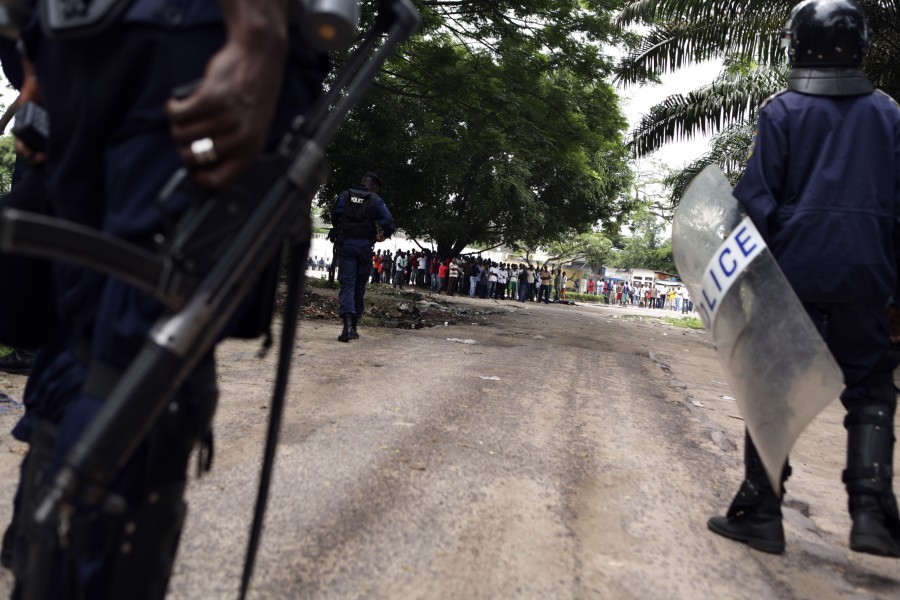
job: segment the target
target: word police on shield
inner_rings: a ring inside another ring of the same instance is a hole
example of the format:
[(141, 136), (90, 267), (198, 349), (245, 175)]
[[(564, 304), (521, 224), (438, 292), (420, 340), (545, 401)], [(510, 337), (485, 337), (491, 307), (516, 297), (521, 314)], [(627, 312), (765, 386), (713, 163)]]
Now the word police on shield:
[(697, 308), (707, 329), (711, 327), (722, 299), (741, 274), (759, 254), (763, 252), (767, 247), (762, 237), (749, 217), (745, 217), (732, 233), (716, 251), (709, 263), (703, 276), (701, 292)]
[(749, 219), (743, 217), (728, 180), (719, 167), (710, 164), (696, 176), (682, 198), (673, 220), (672, 235), (673, 257), (711, 337), (733, 395), (771, 483), (776, 492), (781, 489), (780, 476), (788, 454), (801, 432), (840, 392), (844, 384), (841, 371), (758, 231)]

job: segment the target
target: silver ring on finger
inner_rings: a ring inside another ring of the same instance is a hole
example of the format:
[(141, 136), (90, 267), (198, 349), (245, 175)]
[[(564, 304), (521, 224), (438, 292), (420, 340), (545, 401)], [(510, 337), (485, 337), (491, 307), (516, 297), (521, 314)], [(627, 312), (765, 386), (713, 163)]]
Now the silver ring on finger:
[(219, 158), (216, 152), (213, 140), (209, 137), (205, 137), (192, 142), (190, 148), (195, 161), (199, 165), (203, 166), (212, 164), (217, 162)]

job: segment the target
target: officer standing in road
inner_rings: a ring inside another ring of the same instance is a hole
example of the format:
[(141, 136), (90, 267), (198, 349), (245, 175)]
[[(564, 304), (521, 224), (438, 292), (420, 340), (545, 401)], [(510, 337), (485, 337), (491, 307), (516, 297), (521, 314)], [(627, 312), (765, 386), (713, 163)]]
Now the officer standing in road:
[[(339, 314), (343, 321), (343, 329), (337, 340), (344, 342), (359, 338), (356, 326), (364, 311), (364, 298), (367, 280), (372, 266), (372, 256), (375, 243), (383, 241), (394, 233), (395, 227), (393, 219), (384, 201), (378, 194), (382, 182), (373, 172), (366, 172), (362, 178), (362, 183), (341, 193), (332, 211), (332, 224), (340, 240), (339, 261), (340, 305)], [(375, 223), (381, 226), (380, 233)]]
[[(328, 67), (328, 59), (309, 50), (294, 32), (300, 31), (284, 0), (124, 0), (93, 3), (50, 0), (39, 3), (21, 33), (29, 66), (20, 101), (42, 104), (49, 114), (50, 136), (47, 149), (48, 189), (56, 216), (151, 249), (154, 238), (164, 232), (163, 221), (179, 218), (190, 201), (191, 191), (179, 190), (164, 207), (156, 203), (161, 189), (179, 167), (188, 166), (194, 188), (222, 189), (251, 163), (264, 148), (273, 149), (283, 131), (318, 95)], [(217, 399), (215, 366), (211, 352), (189, 376), (148, 436), (110, 484), (110, 495), (119, 500), (113, 514), (106, 506), (81, 508), (42, 528), (27, 526), (13, 558), (18, 592), (29, 598), (163, 598), (166, 590), (185, 513), (184, 492), (188, 457), (198, 441), (207, 435)], [(118, 377), (128, 368), (164, 309), (158, 302), (126, 284), (67, 264), (55, 268), (56, 304), (63, 323), (60, 333), (38, 353), (25, 395), (26, 413), (13, 435), (31, 443), (29, 467), (52, 476), (83, 431), (89, 426)], [(19, 139), (17, 149), (32, 161), (43, 158)], [(41, 500), (35, 490), (26, 490), (26, 497)], [(35, 506), (25, 506), (21, 513), (32, 516)]]
[[(848, 546), (854, 551), (900, 558), (900, 521), (892, 480), (896, 404), (887, 309), (890, 298), (900, 299), (897, 290), (898, 235), (900, 226), (900, 105), (875, 88), (860, 68), (869, 43), (869, 29), (863, 11), (854, 0), (807, 0), (795, 6), (783, 35), (791, 63), (788, 89), (769, 98), (761, 109), (754, 148), (745, 173), (733, 193), (758, 228), (842, 370), (846, 387), (840, 398), (846, 410), (847, 461), (843, 476), (852, 524)], [(726, 515), (711, 518), (708, 524), (712, 531), (768, 553), (782, 553), (785, 547), (780, 496), (775, 493), (748, 434), (745, 444), (745, 478)], [(791, 472), (787, 463), (782, 471), (782, 483)], [(828, 265), (828, 277), (821, 276), (820, 265)]]

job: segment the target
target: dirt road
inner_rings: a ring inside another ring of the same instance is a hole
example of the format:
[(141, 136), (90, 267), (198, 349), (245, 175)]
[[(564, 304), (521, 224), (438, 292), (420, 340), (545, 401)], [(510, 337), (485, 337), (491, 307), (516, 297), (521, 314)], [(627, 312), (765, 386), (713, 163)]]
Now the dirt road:
[[(849, 522), (840, 475), (844, 460), (843, 411), (836, 401), (803, 436), (793, 455), (794, 475), (787, 485), (787, 554), (779, 557), (756, 552), (706, 532), (705, 519), (725, 509), (741, 478), (742, 421), (705, 334), (654, 321), (657, 312), (592, 306), (527, 305), (462, 298), (453, 303), (467, 313), (447, 312), (450, 325), (412, 331), (363, 326), (359, 342), (339, 344), (337, 321), (302, 321), (295, 353), (295, 368), (264, 536), (251, 598), (421, 598), (425, 599), (538, 598), (669, 599), (676, 598), (900, 598), (900, 562), (848, 551)], [(222, 400), (216, 419), (217, 451), (213, 473), (190, 484), (190, 510), (170, 591), (171, 599), (236, 598), (254, 498), (275, 359), (256, 360), (257, 343), (229, 341), (220, 348)], [(0, 517), (7, 518), (21, 448), (6, 437), (0, 450)], [(0, 391), (20, 398), (22, 377), (0, 376)], [(10, 587), (9, 573), (0, 574), (0, 592)], [(16, 414), (0, 415), (4, 432)]]

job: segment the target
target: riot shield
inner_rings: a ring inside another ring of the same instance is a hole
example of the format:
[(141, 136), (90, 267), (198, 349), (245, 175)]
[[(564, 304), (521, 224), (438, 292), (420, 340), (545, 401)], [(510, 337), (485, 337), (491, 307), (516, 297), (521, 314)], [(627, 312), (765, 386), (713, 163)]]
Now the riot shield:
[(682, 199), (674, 217), (672, 240), (674, 257), (680, 273), (715, 345), (719, 359), (773, 487), (780, 493), (780, 475), (791, 448), (802, 431), (843, 389), (842, 372), (750, 219), (742, 217), (728, 181), (718, 166), (710, 165), (696, 177)]

